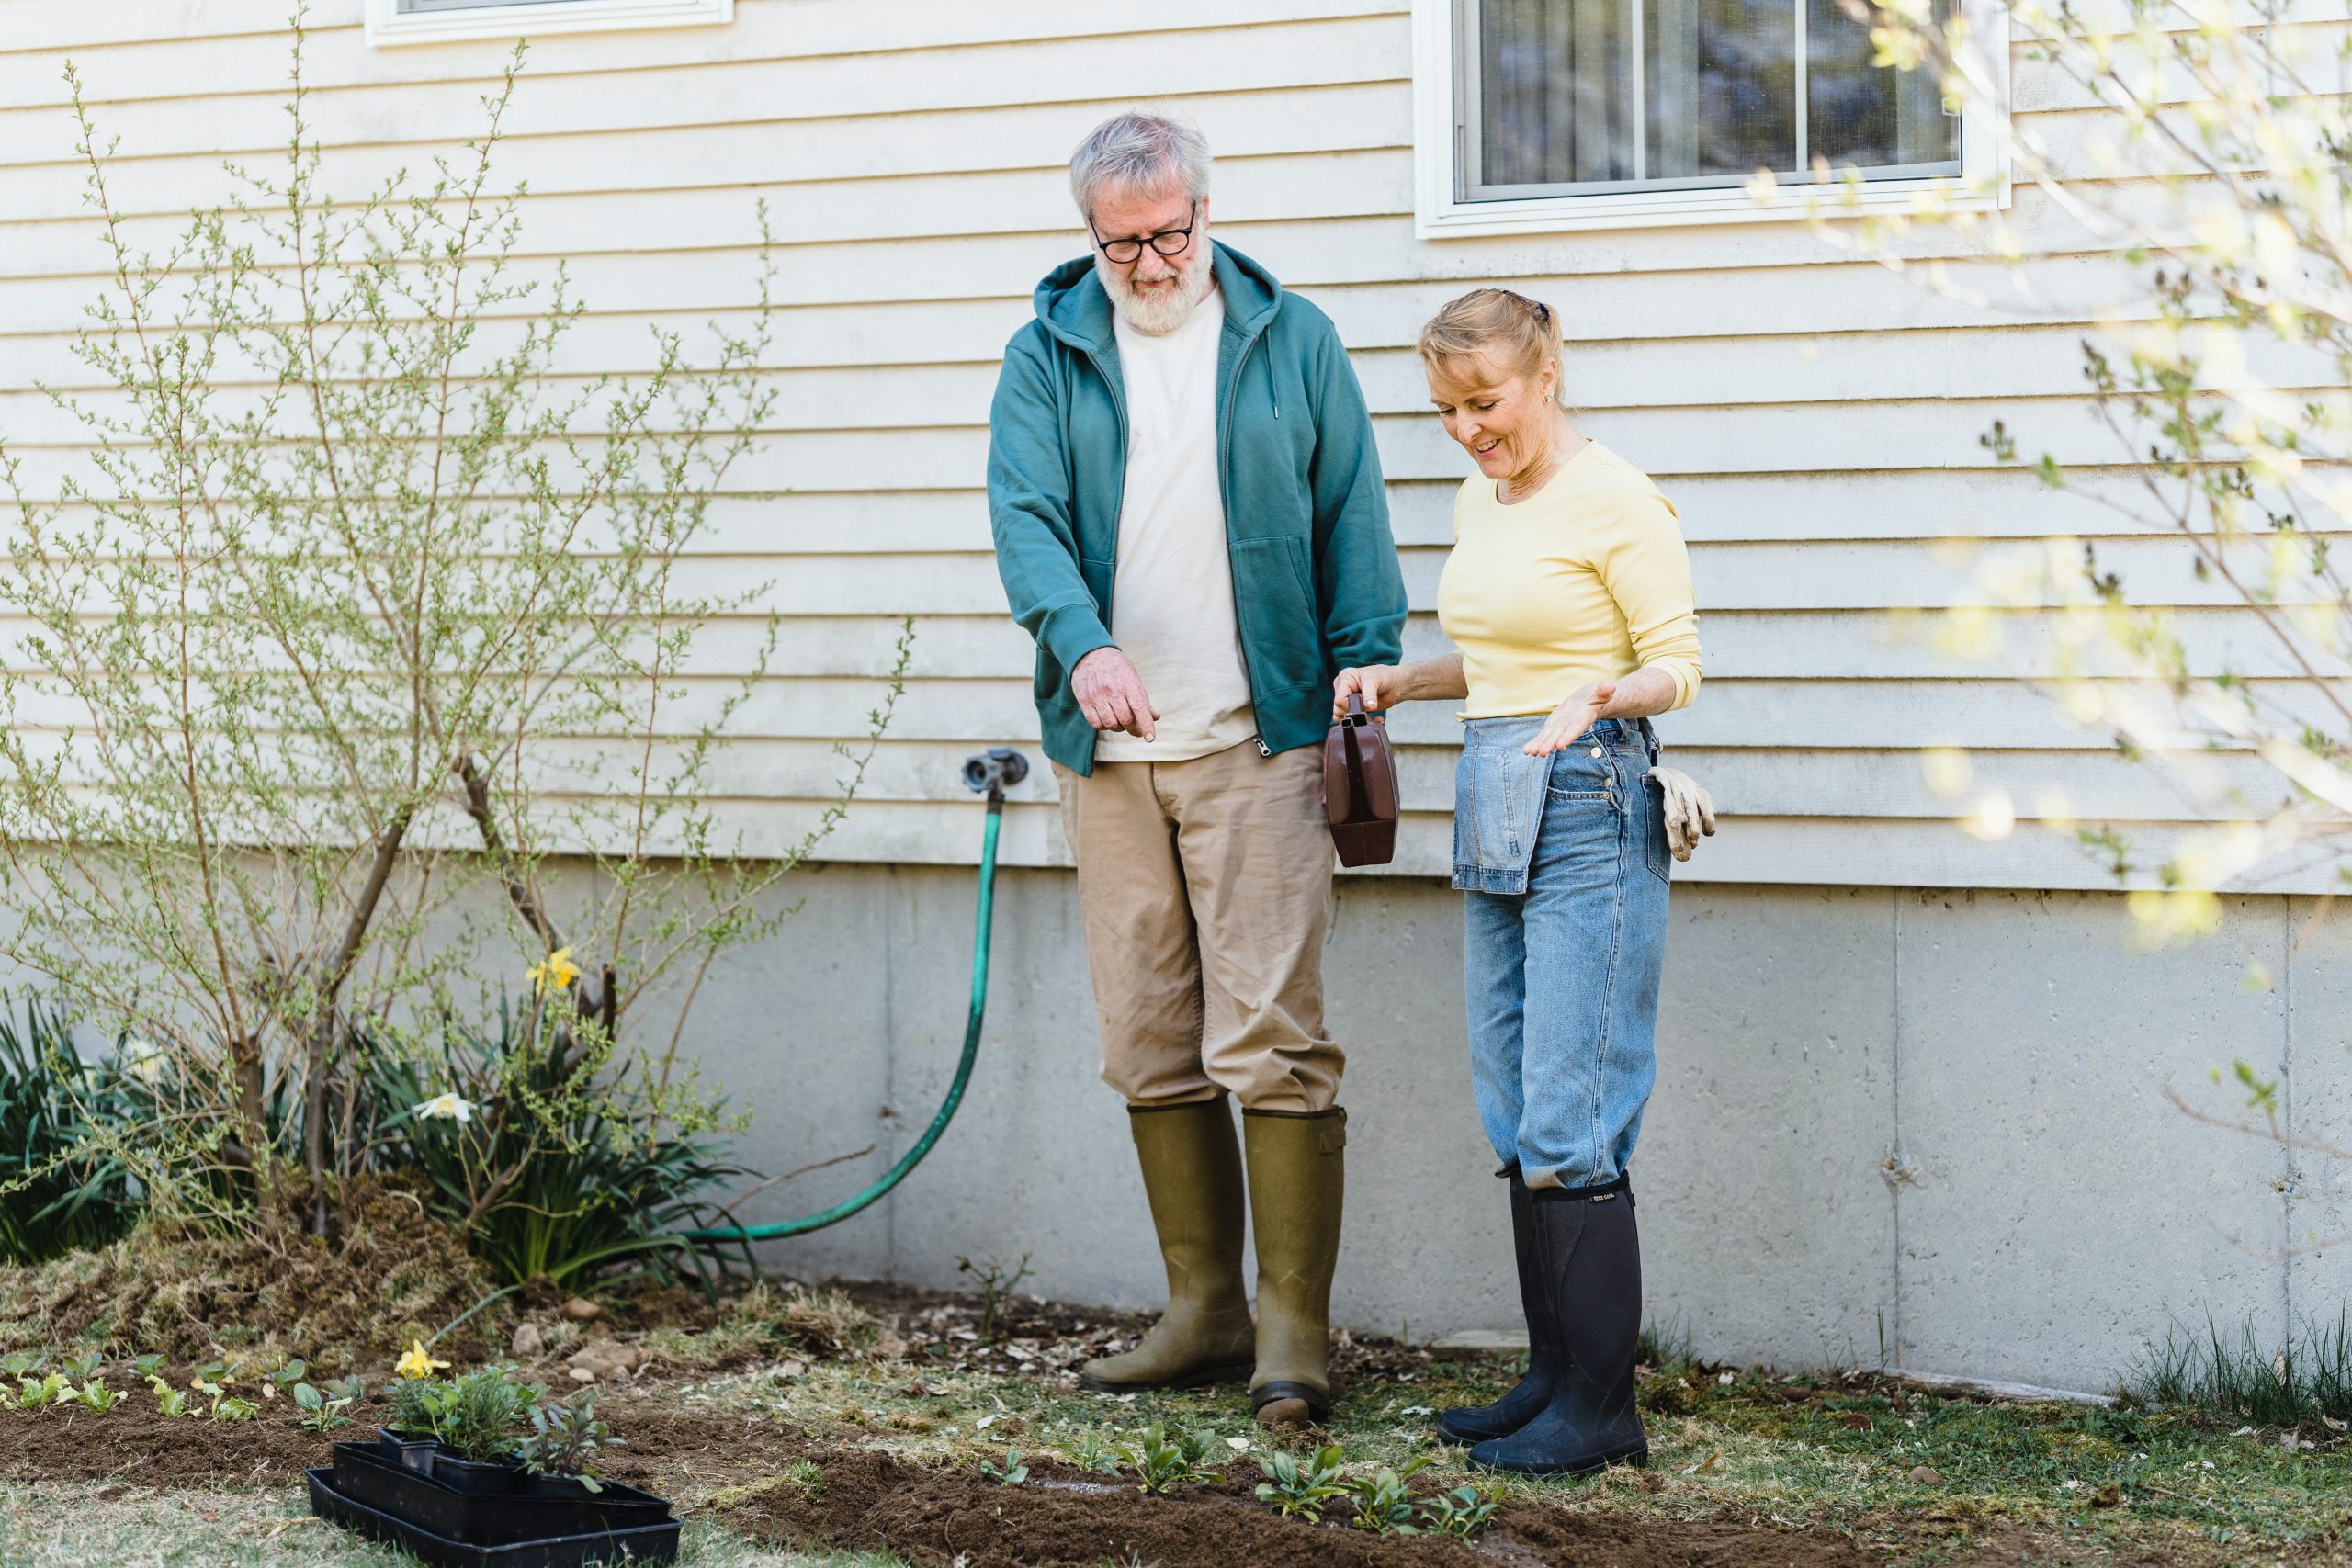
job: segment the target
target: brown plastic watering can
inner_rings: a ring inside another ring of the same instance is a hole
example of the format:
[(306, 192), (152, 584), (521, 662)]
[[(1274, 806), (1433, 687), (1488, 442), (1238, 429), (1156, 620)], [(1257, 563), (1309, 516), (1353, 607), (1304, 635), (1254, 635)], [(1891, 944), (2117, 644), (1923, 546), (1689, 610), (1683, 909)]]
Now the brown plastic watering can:
[(1360, 694), (1351, 694), (1345, 716), (1329, 729), (1323, 752), (1323, 793), (1328, 822), (1342, 865), (1386, 864), (1393, 859), (1398, 815), (1397, 774), (1384, 723), (1367, 712)]

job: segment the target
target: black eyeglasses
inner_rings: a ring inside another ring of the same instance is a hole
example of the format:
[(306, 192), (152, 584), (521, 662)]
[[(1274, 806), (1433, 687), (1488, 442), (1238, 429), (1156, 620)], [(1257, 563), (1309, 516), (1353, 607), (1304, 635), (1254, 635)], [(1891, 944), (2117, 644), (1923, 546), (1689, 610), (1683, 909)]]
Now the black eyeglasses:
[(1089, 222), (1090, 235), (1106, 259), (1115, 264), (1124, 265), (1137, 261), (1146, 243), (1162, 256), (1172, 256), (1182, 254), (1189, 246), (1197, 219), (1197, 200), (1188, 209), (1188, 222), (1183, 228), (1162, 231), (1144, 237), (1103, 241)]

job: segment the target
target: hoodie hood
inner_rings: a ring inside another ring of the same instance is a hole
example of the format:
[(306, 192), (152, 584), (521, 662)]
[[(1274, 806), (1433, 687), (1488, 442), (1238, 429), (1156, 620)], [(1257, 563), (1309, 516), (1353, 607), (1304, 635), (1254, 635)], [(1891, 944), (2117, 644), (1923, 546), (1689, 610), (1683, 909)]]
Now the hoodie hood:
[[(1034, 312), (1049, 333), (1082, 352), (1096, 354), (1111, 350), (1114, 343), (1113, 305), (1096, 273), (1092, 256), (1080, 256), (1053, 268), (1037, 286), (1033, 297)], [(1249, 336), (1261, 330), (1279, 306), (1283, 291), (1280, 283), (1260, 265), (1221, 242), (1212, 241), (1214, 275), (1228, 321)]]

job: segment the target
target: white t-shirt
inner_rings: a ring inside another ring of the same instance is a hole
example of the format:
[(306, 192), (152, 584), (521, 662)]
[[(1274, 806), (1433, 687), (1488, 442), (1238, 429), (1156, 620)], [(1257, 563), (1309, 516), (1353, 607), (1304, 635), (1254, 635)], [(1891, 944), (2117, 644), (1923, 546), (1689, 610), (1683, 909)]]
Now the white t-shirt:
[(1236, 613), (1216, 434), (1216, 371), (1224, 318), (1220, 293), (1212, 288), (1174, 333), (1156, 336), (1137, 332), (1114, 310), (1128, 422), (1127, 454), (1112, 609), (1114, 638), (1136, 668), (1159, 715), (1153, 742), (1114, 730), (1099, 735), (1097, 761), (1185, 761), (1250, 740), (1256, 730)]

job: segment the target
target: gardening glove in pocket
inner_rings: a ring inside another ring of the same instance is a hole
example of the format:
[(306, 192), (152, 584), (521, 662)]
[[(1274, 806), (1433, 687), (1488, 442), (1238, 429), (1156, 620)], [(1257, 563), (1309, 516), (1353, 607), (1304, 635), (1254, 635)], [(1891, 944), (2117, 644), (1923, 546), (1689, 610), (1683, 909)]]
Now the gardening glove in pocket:
[(1662, 815), (1671, 853), (1678, 862), (1688, 862), (1701, 836), (1713, 836), (1716, 830), (1716, 817), (1710, 794), (1695, 781), (1681, 772), (1661, 766), (1650, 769), (1645, 776), (1658, 784), (1662, 793)]

